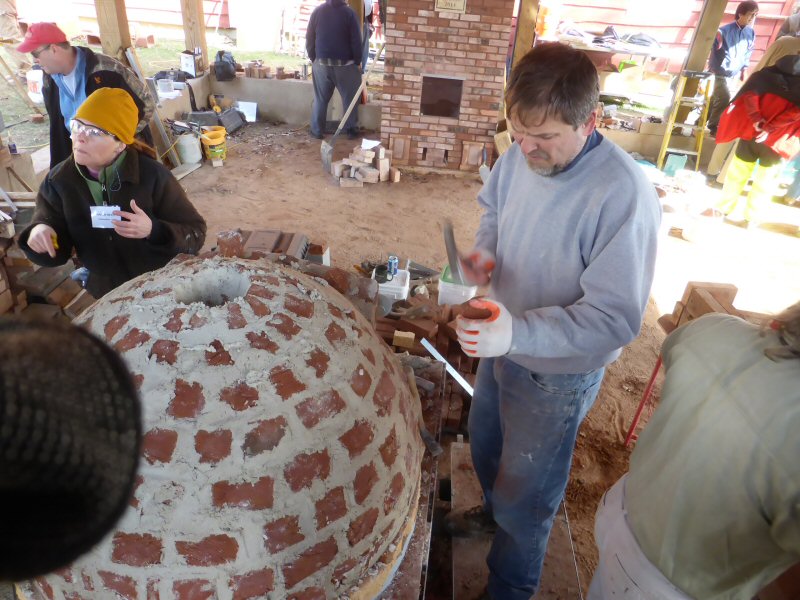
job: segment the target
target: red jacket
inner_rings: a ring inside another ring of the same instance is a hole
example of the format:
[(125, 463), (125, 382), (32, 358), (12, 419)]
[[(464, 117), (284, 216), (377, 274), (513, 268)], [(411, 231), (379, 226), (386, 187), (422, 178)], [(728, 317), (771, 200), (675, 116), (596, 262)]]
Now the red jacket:
[[(745, 84), (721, 117), (716, 138), (717, 143), (728, 142), (738, 138), (748, 140), (759, 138), (762, 133), (766, 133), (766, 138), (757, 140), (787, 159), (800, 152), (800, 76), (794, 75), (794, 64), (800, 65), (800, 57), (790, 56), (783, 58), (775, 65), (754, 73)], [(760, 130), (755, 127), (758, 123)]]

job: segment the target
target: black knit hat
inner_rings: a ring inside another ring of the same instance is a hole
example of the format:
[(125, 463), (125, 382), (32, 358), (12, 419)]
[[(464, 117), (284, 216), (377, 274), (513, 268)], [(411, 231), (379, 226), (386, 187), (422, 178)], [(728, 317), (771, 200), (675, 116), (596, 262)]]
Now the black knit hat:
[(68, 564), (100, 542), (123, 514), (133, 490), (141, 441), (141, 417), (138, 396), (131, 377), (121, 358), (107, 345), (84, 330), (64, 323), (0, 319), (0, 580), (18, 580), (40, 575)]

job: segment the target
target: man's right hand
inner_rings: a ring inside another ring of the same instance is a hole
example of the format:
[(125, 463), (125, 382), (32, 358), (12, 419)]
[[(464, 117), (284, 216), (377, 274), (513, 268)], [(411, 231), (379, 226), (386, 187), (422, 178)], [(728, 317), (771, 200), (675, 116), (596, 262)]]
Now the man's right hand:
[(488, 250), (481, 248), (475, 248), (465, 257), (460, 257), (462, 269), (467, 282), (473, 285), (485, 285), (489, 282), (491, 273), (495, 267), (496, 261), (494, 254)]
[(55, 258), (56, 252), (54, 241), (56, 237), (56, 233), (54, 229), (48, 225), (42, 224), (38, 224), (32, 229), (28, 239), (28, 246), (35, 252), (43, 254), (46, 253), (51, 257)]

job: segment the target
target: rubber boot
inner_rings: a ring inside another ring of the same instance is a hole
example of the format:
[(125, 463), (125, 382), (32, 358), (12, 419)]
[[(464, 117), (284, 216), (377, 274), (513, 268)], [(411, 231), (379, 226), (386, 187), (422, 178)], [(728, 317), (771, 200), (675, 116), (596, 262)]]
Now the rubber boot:
[(744, 219), (751, 223), (755, 223), (759, 221), (760, 216), (762, 220), (766, 208), (772, 200), (774, 193), (779, 182), (779, 178), (783, 167), (783, 162), (779, 162), (769, 167), (758, 166), (753, 176), (753, 182), (747, 197), (747, 201), (744, 211)]
[(741, 204), (741, 194), (756, 166), (756, 162), (747, 162), (734, 155), (728, 168), (723, 187), (722, 196), (716, 208), (732, 219), (738, 220), (742, 220), (743, 209), (737, 210), (737, 205)]

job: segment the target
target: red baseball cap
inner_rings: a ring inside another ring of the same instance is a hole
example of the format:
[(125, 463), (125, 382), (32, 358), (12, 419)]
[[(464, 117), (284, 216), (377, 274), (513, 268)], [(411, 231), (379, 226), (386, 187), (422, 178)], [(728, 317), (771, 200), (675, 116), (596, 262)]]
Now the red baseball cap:
[(29, 25), (23, 41), (16, 50), (22, 53), (27, 53), (49, 44), (54, 44), (66, 42), (67, 38), (64, 32), (54, 23), (42, 22)]

